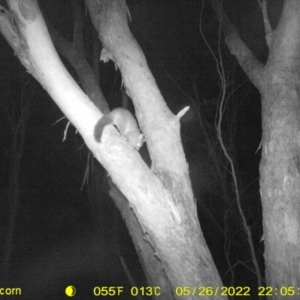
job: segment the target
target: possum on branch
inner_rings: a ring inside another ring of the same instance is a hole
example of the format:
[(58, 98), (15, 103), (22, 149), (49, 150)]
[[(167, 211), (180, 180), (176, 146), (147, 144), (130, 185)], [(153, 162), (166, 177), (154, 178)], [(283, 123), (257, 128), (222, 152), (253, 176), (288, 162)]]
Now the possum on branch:
[(139, 150), (142, 145), (144, 141), (144, 137), (140, 130), (136, 121), (131, 112), (126, 109), (122, 108), (116, 108), (109, 113), (103, 116), (97, 123), (94, 130), (94, 137), (97, 142), (101, 142), (101, 139), (104, 127), (107, 125), (112, 124), (116, 126), (122, 137), (124, 137), (135, 149)]

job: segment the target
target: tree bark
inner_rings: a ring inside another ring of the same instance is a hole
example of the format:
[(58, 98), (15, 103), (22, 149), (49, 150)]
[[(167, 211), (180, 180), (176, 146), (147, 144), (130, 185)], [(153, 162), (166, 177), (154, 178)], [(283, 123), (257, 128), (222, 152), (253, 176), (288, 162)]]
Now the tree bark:
[(299, 200), (300, 190), (300, 123), (299, 119), (300, 111), (299, 75), (300, 63), (299, 55), (300, 37), (300, 2), (296, 0), (285, 1), (280, 21), (276, 29), (272, 31), (267, 19), (266, 4), (265, 0), (262, 7), (266, 34), (266, 41), (269, 48), (269, 56), (265, 66), (258, 62), (248, 48), (240, 38), (236, 29), (230, 22), (227, 16), (220, 8), (220, 2), (216, 0), (210, 0), (211, 4), (222, 23), (225, 40), (230, 51), (236, 57), (244, 71), (262, 94), (262, 126), (263, 130), (262, 145), (262, 158), (260, 166), (260, 185), (263, 213), (263, 222), (265, 250), (266, 285), (272, 287), (272, 293), (273, 299), (281, 299), (281, 287), (286, 288), (291, 287), (289, 296), (297, 295), (300, 282), (299, 262), (300, 258), (300, 204)]
[[(39, 9), (35, 0), (12, 0), (8, 2), (13, 15), (5, 18), (5, 25), (8, 29), (6, 36), (24, 66), (44, 87), (66, 116), (78, 130), (88, 146), (100, 163), (106, 168), (114, 182), (129, 201), (130, 208), (134, 211), (145, 240), (153, 250), (151, 259), (156, 259), (158, 267), (151, 276), (152, 283), (165, 284), (159, 299), (181, 299), (184, 292), (185, 299), (198, 299), (198, 293), (203, 292), (198, 286), (211, 287), (204, 290), (203, 299), (210, 299), (213, 294), (215, 299), (225, 299), (220, 294), (221, 281), (206, 244), (198, 222), (196, 207), (189, 177), (189, 173), (180, 138), (180, 118), (183, 112), (175, 116), (168, 109), (158, 89), (141, 50), (129, 30), (127, 22), (127, 9), (124, 1), (100, 0), (86, 1), (94, 24), (98, 31), (104, 46), (102, 59), (112, 59), (120, 69), (127, 92), (133, 100), (140, 125), (146, 137), (152, 161), (151, 170), (141, 159), (139, 153), (121, 138), (113, 126), (105, 127), (100, 145), (94, 139), (94, 126), (102, 115), (81, 90), (62, 64), (53, 46)], [(146, 265), (149, 253), (142, 253)], [(15, 23), (10, 21), (10, 17), (15, 17)]]

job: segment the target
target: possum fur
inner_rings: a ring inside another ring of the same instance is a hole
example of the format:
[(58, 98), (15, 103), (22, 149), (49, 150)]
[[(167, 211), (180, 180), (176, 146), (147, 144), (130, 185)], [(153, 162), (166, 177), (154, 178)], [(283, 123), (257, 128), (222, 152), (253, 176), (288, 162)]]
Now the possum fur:
[(131, 112), (126, 109), (122, 108), (116, 108), (109, 113), (103, 116), (97, 123), (94, 130), (94, 137), (97, 142), (101, 142), (101, 139), (104, 127), (107, 125), (112, 124), (116, 126), (122, 137), (124, 137), (135, 149), (139, 150), (142, 145), (144, 141), (144, 137), (139, 128), (136, 121)]

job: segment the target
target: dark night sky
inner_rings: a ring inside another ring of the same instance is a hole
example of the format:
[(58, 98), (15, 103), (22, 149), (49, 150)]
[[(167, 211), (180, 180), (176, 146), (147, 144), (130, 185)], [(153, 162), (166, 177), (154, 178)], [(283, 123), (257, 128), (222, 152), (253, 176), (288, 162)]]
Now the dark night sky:
[[(51, 285), (58, 285), (57, 280), (73, 279), (77, 282), (93, 282), (95, 276), (98, 284), (127, 284), (125, 275), (117, 277), (118, 282), (112, 282), (109, 275), (113, 266), (121, 271), (118, 255), (123, 255), (138, 282), (140, 274), (136, 256), (132, 255), (133, 249), (121, 219), (107, 195), (106, 174), (101, 180), (102, 200), (100, 207), (94, 203), (86, 185), (81, 188), (88, 159), (88, 151), (73, 127), (69, 128), (67, 141), (62, 142), (67, 121), (59, 110), (40, 85), (27, 74), (4, 39), (0, 35), (0, 145), (1, 194), (2, 208), (0, 219), (0, 240), (6, 239), (9, 220), (7, 216), (8, 206), (8, 194), (13, 132), (11, 121), (21, 116), (20, 104), (22, 99), (29, 104), (29, 113), (26, 129), (23, 155), (21, 160), (17, 219), (13, 236), (11, 275), (7, 275), (7, 283), (16, 273), (20, 274), (17, 285), (28, 284), (23, 278), (31, 276), (37, 285), (41, 285), (39, 271), (34, 272), (31, 266), (49, 273), (48, 278)], [(207, 149), (197, 118), (197, 110), (199, 106), (204, 119), (213, 131), (219, 85), (215, 62), (199, 31), (201, 1), (154, 1), (128, 0), (132, 19), (130, 27), (145, 54), (151, 70), (170, 109), (175, 113), (185, 106), (190, 104), (191, 110), (182, 121), (182, 137), (187, 157), (191, 167), (191, 174), (195, 195), (198, 200), (201, 225), (224, 283), (230, 284), (228, 266), (216, 249), (220, 249), (224, 240), (219, 230), (212, 220), (204, 210), (208, 209), (215, 219), (222, 218), (222, 196), (214, 192), (218, 183), (215, 175), (209, 167), (211, 151), (218, 151), (218, 145), (213, 149)], [(232, 154), (239, 172), (239, 179), (243, 197), (245, 213), (256, 238), (257, 252), (261, 251), (258, 241), (261, 235), (260, 210), (258, 187), (258, 168), (260, 153), (255, 153), (260, 143), (261, 129), (260, 95), (240, 68), (236, 60), (228, 51), (222, 37), (221, 46), (225, 69), (230, 82), (229, 91), (231, 97), (228, 103), (228, 112), (224, 121), (224, 132), (229, 141), (229, 128), (234, 125)], [(261, 14), (256, 0), (235, 1), (225, 1), (225, 9), (233, 23), (238, 27), (241, 37), (259, 60), (265, 62), (268, 54), (264, 39)], [(68, 1), (46, 0), (39, 2), (54, 26), (68, 39), (72, 38), (72, 19)], [(111, 106), (120, 106), (120, 75), (115, 73), (113, 63), (100, 64), (101, 86)], [(218, 45), (218, 23), (207, 3), (203, 10), (202, 24), (203, 32), (215, 53)], [(232, 261), (244, 261), (250, 258), (241, 254), (244, 241), (240, 245), (238, 238), (245, 239), (238, 228), (239, 220), (230, 220), (233, 243), (231, 255)], [(274, 1), (274, 6), (270, 7), (269, 14), (272, 25), (276, 26), (280, 12), (282, 1)], [(236, 267), (236, 275), (243, 274), (236, 283), (246, 285), (249, 276), (249, 270)], [(57, 275), (51, 275), (51, 261), (55, 268), (62, 270), (62, 279)], [(85, 12), (86, 31), (91, 32), (89, 17)], [(95, 264), (108, 272), (98, 275)], [(95, 224), (94, 219), (101, 219), (101, 231)], [(101, 245), (103, 253), (95, 253), (96, 245)], [(88, 280), (84, 281), (77, 273), (83, 273)], [(226, 179), (231, 186), (231, 179), (227, 172)], [(68, 270), (78, 265), (78, 272)], [(94, 263), (99, 256), (103, 257), (101, 262)], [(91, 255), (81, 255), (89, 250)], [(94, 168), (100, 168), (95, 160)], [(57, 260), (66, 261), (65, 266)], [(5, 246), (0, 246), (1, 254)], [(95, 207), (100, 210), (95, 214)], [(67, 66), (73, 75), (72, 68)]]

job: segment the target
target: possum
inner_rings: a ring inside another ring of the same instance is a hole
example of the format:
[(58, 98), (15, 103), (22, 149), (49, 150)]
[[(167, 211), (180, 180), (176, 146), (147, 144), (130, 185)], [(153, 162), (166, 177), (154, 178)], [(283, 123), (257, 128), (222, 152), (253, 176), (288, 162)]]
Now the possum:
[(140, 130), (136, 121), (134, 117), (131, 112), (126, 109), (122, 108), (116, 108), (109, 113), (103, 116), (97, 123), (94, 130), (94, 137), (96, 141), (101, 143), (101, 139), (104, 127), (107, 125), (112, 124), (116, 126), (122, 137), (124, 137), (135, 149), (139, 150), (144, 142), (144, 137)]

